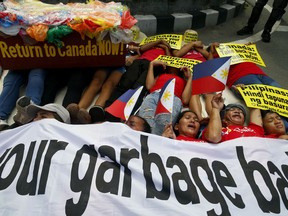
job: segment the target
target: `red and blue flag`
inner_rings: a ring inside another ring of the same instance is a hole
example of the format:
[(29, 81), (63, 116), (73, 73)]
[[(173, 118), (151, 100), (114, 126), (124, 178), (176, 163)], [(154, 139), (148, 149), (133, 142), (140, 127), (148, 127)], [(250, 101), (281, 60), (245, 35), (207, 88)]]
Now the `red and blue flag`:
[(105, 110), (114, 116), (122, 119), (123, 120), (127, 120), (131, 114), (134, 107), (136, 103), (143, 88), (143, 86), (140, 87), (136, 89), (130, 89), (127, 91), (122, 95), (108, 107)]
[(231, 61), (231, 57), (221, 57), (223, 58), (218, 58), (206, 61), (195, 65), (193, 69), (192, 84), (192, 95), (202, 94), (207, 93), (211, 93), (219, 91), (223, 91), (225, 88), (229, 71)]
[(162, 113), (172, 113), (173, 109), (174, 96), (175, 82), (176, 82), (175, 78), (168, 80), (162, 88), (160, 92), (160, 95), (158, 103), (156, 108), (155, 115)]

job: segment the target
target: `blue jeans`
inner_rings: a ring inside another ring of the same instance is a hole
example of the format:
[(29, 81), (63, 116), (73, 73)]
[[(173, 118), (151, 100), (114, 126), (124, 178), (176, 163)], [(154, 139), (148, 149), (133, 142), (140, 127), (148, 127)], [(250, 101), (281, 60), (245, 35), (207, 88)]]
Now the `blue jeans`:
[(152, 134), (161, 135), (162, 135), (163, 132), (166, 125), (172, 122), (173, 126), (174, 125), (176, 121), (178, 116), (182, 109), (182, 104), (181, 100), (177, 97), (175, 95), (173, 105), (172, 118), (170, 113), (165, 113), (161, 114), (161, 113), (155, 116), (155, 113), (159, 99), (160, 95), (160, 92), (152, 92), (144, 99), (139, 111), (138, 115), (144, 118), (149, 124), (151, 128)]
[[(268, 76), (257, 74), (252, 74), (244, 76), (243, 76), (233, 83), (233, 85), (242, 84), (246, 85), (259, 84), (267, 85), (281, 88), (280, 84), (278, 83), (270, 77)], [(235, 91), (234, 88), (231, 88), (231, 89), (235, 96), (241, 99), (242, 99), (242, 96), (237, 92), (239, 91)]]
[(0, 95), (0, 119), (8, 120), (9, 116), (15, 107), (17, 99), (19, 98), (19, 95), (21, 86), (27, 83), (25, 95), (31, 98), (31, 99), (35, 104), (39, 105), (41, 101), (42, 94), (44, 89), (44, 80), (47, 72), (43, 69), (33, 69), (31, 70), (10, 70), (4, 79), (3, 83), (3, 87), (2, 91)]

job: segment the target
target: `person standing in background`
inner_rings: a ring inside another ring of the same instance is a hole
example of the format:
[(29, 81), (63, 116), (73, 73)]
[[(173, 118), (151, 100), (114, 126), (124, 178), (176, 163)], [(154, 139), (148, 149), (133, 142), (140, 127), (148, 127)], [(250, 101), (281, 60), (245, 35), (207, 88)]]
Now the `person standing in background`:
[[(283, 15), (286, 11), (285, 12), (286, 5), (287, 7), (288, 0), (274, 0), (273, 4), (273, 8), (268, 19), (265, 24), (264, 29), (261, 36), (263, 42), (270, 42), (271, 36), (271, 32), (272, 28), (278, 19), (279, 21)], [(264, 7), (268, 2), (268, 0), (257, 0), (255, 6), (254, 6), (247, 25), (237, 32), (237, 35), (246, 35), (253, 34), (253, 30), (255, 25), (256, 25), (259, 20), (261, 14)]]

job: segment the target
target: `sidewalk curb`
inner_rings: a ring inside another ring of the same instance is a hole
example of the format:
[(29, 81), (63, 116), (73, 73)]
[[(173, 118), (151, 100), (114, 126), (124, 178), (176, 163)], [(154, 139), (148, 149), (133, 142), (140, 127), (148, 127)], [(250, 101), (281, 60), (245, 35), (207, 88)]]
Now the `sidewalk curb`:
[(187, 29), (197, 29), (202, 28), (206, 26), (211, 26), (220, 24), (237, 16), (244, 9), (245, 0), (233, 0), (233, 4), (224, 4), (216, 8), (206, 9), (207, 10), (194, 11), (190, 13), (176, 13), (164, 15), (133, 15), (138, 21), (137, 25), (143, 33), (149, 36), (157, 34), (169, 33), (173, 33), (177, 32), (182, 33)]

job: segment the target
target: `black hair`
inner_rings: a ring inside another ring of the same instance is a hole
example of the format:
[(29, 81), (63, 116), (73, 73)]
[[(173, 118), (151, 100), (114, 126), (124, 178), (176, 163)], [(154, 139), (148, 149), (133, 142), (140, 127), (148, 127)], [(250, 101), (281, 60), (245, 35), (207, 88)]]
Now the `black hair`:
[(59, 121), (64, 123), (63, 119), (57, 114), (58, 113), (53, 112), (53, 115), (55, 119)]
[(232, 103), (227, 105), (224, 104), (224, 105), (221, 111), (220, 112), (220, 116), (223, 121), (226, 112), (232, 108), (235, 107), (241, 110), (242, 110), (244, 117), (245, 121), (246, 119), (247, 114), (245, 108), (240, 104), (236, 104)]
[[(175, 125), (178, 123), (179, 123), (179, 122), (184, 115), (189, 112), (189, 113), (193, 113), (194, 114), (198, 117), (198, 116), (194, 111), (190, 110), (185, 110), (183, 111), (178, 115), (176, 120)], [(174, 129), (174, 128), (173, 126), (173, 130), (176, 136), (180, 135), (179, 134), (179, 131)]]
[[(265, 118), (265, 116), (269, 113), (277, 113), (271, 110), (260, 110), (261, 112), (261, 117), (264, 118)], [(278, 112), (277, 114), (279, 115)]]
[(143, 130), (142, 131), (144, 132), (151, 133), (151, 128), (149, 124), (146, 119), (138, 115), (134, 115), (136, 116), (142, 120), (143, 120)]

